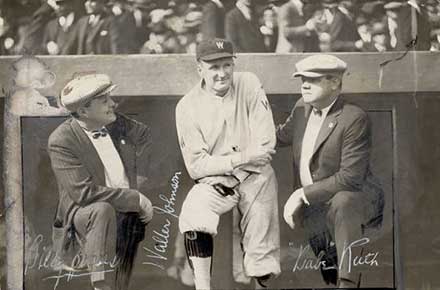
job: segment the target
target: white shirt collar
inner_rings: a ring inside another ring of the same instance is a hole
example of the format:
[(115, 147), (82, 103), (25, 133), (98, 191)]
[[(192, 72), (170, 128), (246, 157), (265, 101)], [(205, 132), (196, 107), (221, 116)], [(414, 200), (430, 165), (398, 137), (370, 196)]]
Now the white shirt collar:
[(297, 7), (299, 11), (301, 16), (304, 16), (303, 11), (304, 3), (300, 0), (291, 0), (292, 3)]
[(251, 12), (249, 7), (245, 5), (240, 1), (237, 1), (236, 6), (242, 13), (247, 20), (250, 21), (251, 19)]
[(212, 2), (216, 4), (219, 8), (224, 8), (224, 6), (221, 2), (220, 0), (211, 0)]

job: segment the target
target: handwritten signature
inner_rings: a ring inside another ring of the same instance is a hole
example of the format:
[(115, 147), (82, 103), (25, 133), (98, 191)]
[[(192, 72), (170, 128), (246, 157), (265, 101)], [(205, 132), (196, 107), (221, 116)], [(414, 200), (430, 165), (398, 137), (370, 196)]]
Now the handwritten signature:
[(147, 261), (142, 263), (144, 265), (150, 265), (156, 267), (160, 269), (165, 270), (165, 266), (160, 263), (167, 260), (166, 252), (168, 247), (170, 234), (170, 230), (171, 222), (170, 218), (178, 219), (178, 215), (177, 215), (174, 207), (180, 182), (181, 171), (175, 173), (171, 180), (171, 193), (169, 197), (163, 194), (160, 194), (159, 197), (164, 203), (162, 207), (154, 206), (153, 207), (156, 212), (161, 215), (166, 215), (165, 221), (160, 230), (161, 231), (153, 230), (153, 234), (152, 238), (156, 245), (151, 249), (147, 247), (142, 247), (146, 253), (146, 257), (154, 260)]
[(341, 261), (339, 261), (339, 265), (327, 265), (325, 260), (322, 260), (324, 253), (322, 252), (315, 258), (307, 258), (305, 257), (311, 249), (310, 245), (305, 246), (301, 245), (300, 248), (299, 254), (295, 262), (292, 272), (304, 270), (319, 270), (321, 267), (323, 270), (336, 269), (341, 269), (345, 262), (348, 260), (348, 272), (351, 272), (352, 268), (358, 266), (364, 265), (375, 266), (379, 266), (377, 258), (380, 252), (370, 252), (365, 255), (361, 256), (353, 256), (352, 250), (353, 248), (362, 246), (370, 242), (370, 238), (363, 238), (353, 242), (346, 246), (344, 248), (341, 254)]
[[(43, 235), (39, 234), (32, 241), (28, 250), (29, 252), (26, 258), (24, 271), (26, 276), (30, 269), (35, 269), (39, 270), (44, 269), (54, 270), (58, 272), (58, 275), (55, 275), (44, 278), (43, 280), (56, 279), (54, 286), (55, 290), (59, 284), (59, 283), (62, 278), (67, 278), (67, 282), (76, 277), (89, 276), (95, 273), (101, 273), (112, 272), (120, 264), (116, 256), (111, 260), (103, 259), (102, 257), (94, 256), (91, 257), (79, 252), (72, 259), (69, 265), (66, 265), (57, 252), (53, 250), (51, 246), (43, 245), (44, 239)], [(91, 272), (87, 269), (94, 266), (98, 267), (101, 266), (106, 266), (111, 269), (106, 270)]]

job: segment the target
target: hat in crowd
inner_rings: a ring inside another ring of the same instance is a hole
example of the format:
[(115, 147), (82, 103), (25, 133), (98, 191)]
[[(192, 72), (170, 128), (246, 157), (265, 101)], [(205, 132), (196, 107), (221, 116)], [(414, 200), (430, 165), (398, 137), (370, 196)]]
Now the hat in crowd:
[(371, 26), (371, 35), (385, 34), (387, 33), (387, 29), (384, 23), (382, 22), (373, 22)]
[(198, 44), (196, 51), (196, 56), (197, 60), (210, 61), (230, 57), (234, 57), (233, 46), (231, 42), (225, 39), (215, 38), (211, 39), (204, 40)]
[(79, 75), (70, 80), (61, 91), (60, 100), (61, 105), (65, 107), (68, 111), (72, 112), (76, 112), (80, 108), (88, 102), (93, 99), (109, 93), (117, 87), (111, 81), (108, 75), (104, 74), (88, 73), (90, 74), (85, 74)]
[(397, 0), (398, 1), (386, 1), (384, 8), (387, 10), (393, 10), (398, 9), (405, 5), (405, 2)]
[(346, 63), (340, 59), (336, 57), (331, 55), (320, 54), (318, 55), (313, 55), (301, 60), (296, 63), (296, 71), (293, 75), (293, 77), (297, 77), (301, 76), (308, 77), (320, 77), (328, 75), (342, 75), (346, 71), (347, 67)]

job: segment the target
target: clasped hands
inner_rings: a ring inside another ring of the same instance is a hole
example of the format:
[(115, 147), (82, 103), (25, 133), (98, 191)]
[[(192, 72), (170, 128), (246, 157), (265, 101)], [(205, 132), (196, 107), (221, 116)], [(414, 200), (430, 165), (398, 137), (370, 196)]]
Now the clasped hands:
[[(237, 154), (236, 159), (232, 161), (233, 168), (236, 168), (248, 165), (259, 167), (265, 166), (267, 164), (272, 160), (272, 154), (275, 154), (276, 150), (265, 148), (261, 146), (251, 146), (242, 152)], [(232, 175), (216, 175), (214, 176), (209, 176), (199, 179), (198, 182), (210, 185), (214, 187), (221, 195), (226, 196), (234, 194), (234, 188), (240, 184), (240, 180)]]

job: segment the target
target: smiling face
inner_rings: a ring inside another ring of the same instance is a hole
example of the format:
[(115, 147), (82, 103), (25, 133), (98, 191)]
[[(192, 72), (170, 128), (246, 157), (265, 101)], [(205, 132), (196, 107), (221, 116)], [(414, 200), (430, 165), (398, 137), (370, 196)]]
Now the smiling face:
[(86, 123), (87, 127), (97, 129), (109, 124), (116, 120), (115, 110), (116, 104), (108, 93), (105, 95), (101, 96), (93, 99), (87, 104), (78, 110), (78, 114), (80, 115), (82, 121)]
[(201, 77), (204, 81), (206, 90), (218, 96), (224, 96), (232, 84), (233, 75), (234, 67), (234, 62), (232, 56), (227, 58), (223, 58), (207, 62), (200, 60), (198, 63), (198, 71)]
[(322, 109), (330, 105), (339, 94), (341, 81), (339, 77), (328, 76), (316, 77), (311, 77), (301, 76), (302, 82), (301, 91), (303, 98), (304, 102), (311, 105), (316, 108)]

